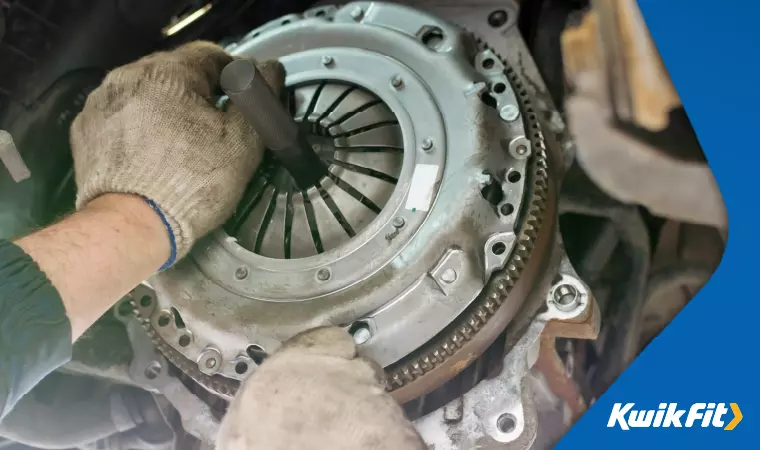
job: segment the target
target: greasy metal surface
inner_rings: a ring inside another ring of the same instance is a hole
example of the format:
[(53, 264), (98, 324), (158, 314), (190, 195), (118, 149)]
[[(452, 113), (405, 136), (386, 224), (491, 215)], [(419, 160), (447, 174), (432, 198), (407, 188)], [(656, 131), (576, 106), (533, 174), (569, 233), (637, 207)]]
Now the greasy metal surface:
[[(577, 279), (567, 259), (563, 258), (559, 268), (562, 278), (552, 285), (551, 292), (564, 283), (571, 283), (579, 288), (579, 293), (584, 296), (585, 302), (576, 306), (572, 311), (558, 309), (549, 294), (545, 296), (546, 311), (535, 318), (505, 357), (502, 372), (494, 378), (483, 381), (458, 400), (414, 422), (427, 444), (437, 450), (497, 449), (522, 449), (530, 447), (536, 436), (537, 428), (535, 407), (526, 377), (530, 369), (537, 361), (544, 336), (554, 338), (548, 328), (550, 323), (562, 323), (566, 329), (592, 327), (586, 337), (592, 339), (598, 334), (600, 315), (599, 310), (587, 286)], [(453, 410), (457, 411), (453, 419), (445, 417)]]
[[(322, 18), (265, 25), (232, 49), (239, 54), (255, 54), (258, 58), (280, 56), (288, 72), (288, 86), (301, 86), (327, 79), (362, 86), (382, 100), (398, 119), (405, 149), (399, 183), (379, 216), (352, 239), (323, 254), (297, 259), (262, 259), (221, 233), (196, 247), (193, 261), (184, 261), (154, 285), (160, 291), (156, 303), (140, 310), (165, 355), (210, 390), (225, 396), (233, 395), (237, 380), (250, 374), (256, 365), (245, 356), (246, 346), (256, 343), (271, 353), (286, 338), (305, 328), (323, 323), (345, 325), (359, 319), (368, 324), (372, 336), (359, 351), (390, 367), (390, 390), (415, 384), (396, 395), (411, 398), (454, 375), (487, 347), (509, 322), (544, 269), (543, 257), (553, 239), (554, 194), (548, 170), (550, 158), (537, 113), (531, 100), (536, 91), (524, 82), (521, 49), (512, 66), (499, 59), (483, 64), (494, 53), (489, 49), (469, 60), (467, 41), (456, 28), (425, 14), (395, 6), (362, 3), (366, 13), (358, 25), (350, 15), (350, 7), (335, 11), (331, 22)], [(514, 248), (507, 248), (504, 273), (495, 277), (483, 294), (485, 243), (494, 233), (515, 232)], [(431, 163), (439, 166), (429, 208), (407, 208), (416, 167)], [(504, 121), (499, 111), (486, 106), (478, 97), (484, 90), (518, 99), (519, 117)], [(218, 375), (202, 374), (195, 362), (208, 347), (223, 353)], [(457, 247), (464, 253), (455, 276), (444, 270), (437, 279), (429, 275)], [(436, 24), (446, 37), (435, 44), (415, 42), (422, 25)], [(480, 192), (486, 185), (497, 183), (505, 197), (494, 206)], [(296, 54), (279, 55), (294, 41), (303, 43)], [(233, 371), (241, 357), (249, 367), (242, 375)], [(170, 307), (176, 308), (185, 327), (178, 327)], [(510, 215), (498, 213), (507, 202), (515, 209)], [(521, 182), (508, 181), (506, 175), (516, 170)], [(509, 153), (509, 143), (517, 143), (518, 157)], [(335, 46), (360, 46), (361, 52)], [(169, 317), (169, 323), (159, 327), (160, 317)], [(525, 48), (518, 36), (513, 48)], [(495, 80), (509, 81), (497, 89)], [(186, 335), (187, 346), (177, 344)], [(451, 287), (440, 288), (447, 278)], [(470, 61), (481, 62), (475, 69)]]

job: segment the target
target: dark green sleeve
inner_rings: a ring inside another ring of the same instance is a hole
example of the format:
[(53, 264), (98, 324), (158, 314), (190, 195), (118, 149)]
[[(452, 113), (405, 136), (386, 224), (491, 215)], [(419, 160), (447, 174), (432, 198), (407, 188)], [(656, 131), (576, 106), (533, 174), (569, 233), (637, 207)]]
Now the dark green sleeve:
[(71, 327), (59, 294), (36, 263), (19, 247), (7, 241), (0, 240), (0, 421), (11, 410), (18, 400), (28, 392), (48, 374), (68, 361), (71, 356)]

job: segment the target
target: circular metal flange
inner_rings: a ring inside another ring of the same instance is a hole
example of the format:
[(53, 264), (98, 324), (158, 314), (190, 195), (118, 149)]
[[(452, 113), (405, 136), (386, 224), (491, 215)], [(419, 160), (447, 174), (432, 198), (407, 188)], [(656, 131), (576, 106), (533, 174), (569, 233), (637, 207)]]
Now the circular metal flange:
[[(347, 326), (360, 321), (360, 352), (391, 368), (391, 390), (406, 386), (455, 356), (464, 343), (478, 335), (494, 339), (487, 323), (506, 303), (506, 296), (528, 263), (541, 224), (547, 186), (546, 157), (541, 131), (523, 88), (512, 88), (520, 79), (498, 60), (495, 69), (475, 68), (467, 37), (461, 30), (427, 14), (397, 5), (360, 3), (367, 13), (358, 24), (349, 15), (352, 5), (332, 11), (332, 22), (309, 13), (286, 25), (266, 25), (233, 48), (236, 54), (261, 59), (279, 58), (288, 73), (286, 83), (295, 92), (332, 106), (319, 92), (309, 96), (307, 90), (338, 86), (353, 86), (386, 106), (398, 124), (403, 151), (396, 186), (380, 212), (351, 238), (319, 253), (292, 259), (269, 257), (250, 251), (252, 236), (238, 240), (221, 230), (197, 245), (190, 257), (151, 282), (157, 291), (156, 305), (139, 309), (163, 353), (198, 382), (223, 396), (233, 393), (236, 386), (223, 380), (241, 380), (253, 370), (237, 373), (235, 368), (252, 343), (272, 351), (293, 334), (318, 325), (330, 324)], [(515, 239), (505, 240), (498, 266), (506, 271), (490, 282), (485, 294), (487, 257), (485, 243), (499, 233), (514, 233)], [(512, 95), (523, 114), (508, 122), (481, 99), (489, 89), (503, 104)], [(219, 351), (223, 360), (216, 375), (202, 374), (195, 362), (209, 347)], [(529, 141), (530, 157), (515, 158), (503, 145), (520, 138)], [(171, 307), (187, 327), (157, 326), (157, 318)], [(178, 346), (179, 334), (189, 332), (194, 336), (189, 346)], [(510, 297), (508, 311), (517, 310), (524, 298)], [(440, 38), (433, 44), (423, 38), (432, 28)], [(301, 101), (307, 121), (315, 119), (308, 109), (312, 102)], [(509, 181), (508, 173), (520, 173), (519, 181)], [(324, 190), (335, 194), (342, 189), (327, 185)], [(507, 324), (501, 319), (491, 322), (497, 328)], [(503, 88), (491, 79), (508, 80)], [(481, 52), (475, 59), (481, 60), (490, 54)]]

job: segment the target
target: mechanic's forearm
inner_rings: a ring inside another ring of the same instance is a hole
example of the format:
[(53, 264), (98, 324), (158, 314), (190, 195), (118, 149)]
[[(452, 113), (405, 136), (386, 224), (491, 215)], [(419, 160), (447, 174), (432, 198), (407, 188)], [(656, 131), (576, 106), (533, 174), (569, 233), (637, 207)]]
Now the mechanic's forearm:
[(167, 231), (159, 216), (144, 199), (137, 196), (118, 194), (106, 194), (93, 200), (84, 208), (61, 222), (15, 242), (40, 266), (60, 295), (71, 323), (72, 340), (76, 340), (87, 328), (116, 302), (138, 284), (158, 270), (170, 256), (170, 244)]

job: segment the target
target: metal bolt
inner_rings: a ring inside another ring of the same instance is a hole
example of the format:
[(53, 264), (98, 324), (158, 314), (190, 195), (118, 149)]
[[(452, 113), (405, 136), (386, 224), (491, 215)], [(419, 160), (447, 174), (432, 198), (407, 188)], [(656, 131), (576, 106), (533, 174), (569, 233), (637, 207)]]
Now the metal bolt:
[(351, 18), (356, 21), (358, 21), (362, 19), (364, 15), (364, 10), (360, 7), (355, 7), (350, 13)]
[(573, 286), (569, 284), (562, 284), (556, 288), (553, 295), (555, 304), (558, 309), (565, 312), (570, 311), (577, 307), (579, 302), (579, 294), (577, 289)]
[(327, 55), (326, 55), (321, 58), (321, 62), (323, 66), (328, 67), (333, 65), (334, 61), (334, 60), (331, 56)]
[(404, 83), (403, 84), (403, 79), (398, 75), (394, 75), (391, 79), (391, 85), (397, 90), (402, 88)]
[(371, 337), (371, 332), (367, 326), (361, 326), (354, 331), (352, 336), (355, 344), (360, 345), (366, 343)]
[(500, 110), (500, 116), (502, 120), (506, 121), (511, 122), (515, 120), (519, 117), (519, 109), (514, 105), (504, 105)]
[(445, 269), (441, 275), (441, 281), (447, 284), (450, 284), (456, 281), (457, 277), (457, 273), (455, 270), (448, 268), (449, 269)]
[(515, 152), (519, 155), (524, 155), (526, 154), (528, 150), (527, 146), (523, 145), (519, 145), (515, 148)]
[(318, 270), (317, 275), (317, 279), (320, 281), (326, 281), (330, 279), (331, 275), (329, 270), (325, 268), (323, 268)]
[(424, 138), (421, 143), (421, 148), (426, 151), (430, 151), (433, 147), (433, 140), (430, 138)]
[(245, 267), (238, 267), (235, 272), (235, 276), (238, 280), (242, 280), (246, 278), (248, 276), (249, 272), (247, 268)]
[(217, 362), (215, 359), (211, 358), (207, 359), (209, 360), (206, 360), (205, 365), (208, 369), (212, 369), (216, 366)]
[(405, 225), (405, 219), (402, 217), (397, 217), (393, 219), (392, 224), (395, 228), (403, 228)]
[(160, 374), (162, 367), (160, 361), (153, 361), (149, 362), (145, 369), (144, 373), (145, 377), (149, 380), (155, 380)]

